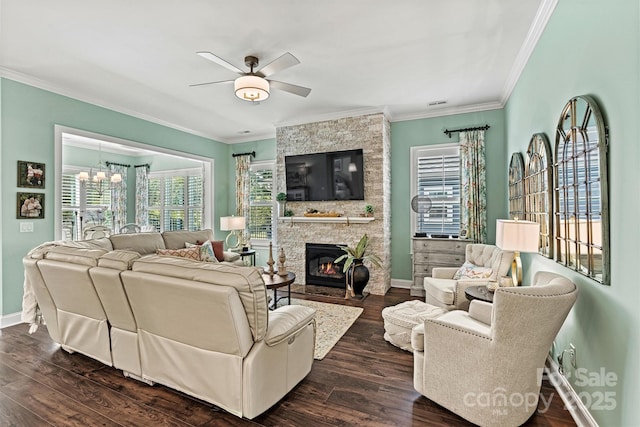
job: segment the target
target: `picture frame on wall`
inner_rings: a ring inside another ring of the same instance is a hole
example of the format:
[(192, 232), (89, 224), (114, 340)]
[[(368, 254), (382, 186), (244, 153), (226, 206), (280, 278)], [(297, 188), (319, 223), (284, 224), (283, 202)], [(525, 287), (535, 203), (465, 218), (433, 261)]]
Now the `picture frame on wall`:
[(17, 192), (17, 219), (44, 219), (45, 215), (45, 194), (42, 193)]
[(30, 188), (45, 189), (45, 164), (31, 161), (17, 161), (17, 187)]

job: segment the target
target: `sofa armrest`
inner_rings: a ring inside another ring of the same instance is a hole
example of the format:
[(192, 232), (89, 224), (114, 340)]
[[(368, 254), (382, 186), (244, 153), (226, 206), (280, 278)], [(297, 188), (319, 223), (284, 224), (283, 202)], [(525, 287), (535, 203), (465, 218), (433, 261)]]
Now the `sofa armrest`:
[(230, 251), (224, 251), (223, 254), (223, 261), (229, 262), (233, 262), (241, 259), (241, 257), (238, 253)]
[(469, 311), (469, 315), (473, 318), (488, 325), (491, 325), (492, 313), (493, 308), (493, 304), (488, 302), (477, 300), (473, 300), (470, 304)]
[(265, 337), (265, 343), (269, 346), (273, 346), (279, 344), (306, 327), (311, 322), (315, 322), (315, 310), (311, 308), (297, 305), (287, 305), (279, 308), (269, 313), (269, 321), (267, 333)]
[(452, 267), (436, 267), (432, 269), (431, 277), (435, 278), (444, 279), (453, 279), (453, 278), (455, 274), (458, 270), (458, 268)]

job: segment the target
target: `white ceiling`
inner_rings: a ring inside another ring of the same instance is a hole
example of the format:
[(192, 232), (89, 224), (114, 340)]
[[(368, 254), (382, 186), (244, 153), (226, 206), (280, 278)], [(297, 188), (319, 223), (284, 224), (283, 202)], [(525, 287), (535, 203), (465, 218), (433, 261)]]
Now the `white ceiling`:
[[(383, 111), (393, 121), (499, 108), (505, 103), (557, 0), (333, 0), (309, 1), (279, 0), (118, 0), (104, 1), (68, 0), (0, 0), (0, 75), (226, 143), (274, 137), (277, 126)], [(244, 70), (244, 56), (256, 55), (263, 66), (288, 51), (302, 62), (271, 77), (313, 89), (307, 99), (273, 89), (270, 98), (256, 106), (236, 98), (230, 85), (193, 87), (189, 84), (236, 78), (234, 73), (195, 54), (199, 51), (210, 51)], [(448, 101), (441, 105), (429, 106), (433, 101)]]

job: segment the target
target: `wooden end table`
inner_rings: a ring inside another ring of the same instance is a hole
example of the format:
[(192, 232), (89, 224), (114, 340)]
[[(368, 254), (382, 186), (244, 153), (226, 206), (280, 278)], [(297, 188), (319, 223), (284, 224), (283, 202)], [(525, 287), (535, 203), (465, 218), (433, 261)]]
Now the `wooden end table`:
[(494, 292), (491, 291), (484, 285), (480, 286), (472, 286), (468, 287), (465, 291), (465, 295), (467, 299), (471, 301), (475, 299), (483, 301), (492, 303), (494, 296)]
[[(288, 272), (286, 276), (281, 276), (276, 273), (271, 277), (268, 273), (263, 273), (262, 276), (267, 288), (273, 290), (273, 299), (272, 304), (268, 307), (273, 310), (273, 309), (277, 308), (277, 304), (280, 299), (287, 298), (288, 304), (291, 305), (291, 290), (290, 285), (295, 281), (296, 275), (292, 272)], [(277, 293), (277, 289), (286, 286), (287, 286), (287, 297), (283, 296), (278, 299)]]

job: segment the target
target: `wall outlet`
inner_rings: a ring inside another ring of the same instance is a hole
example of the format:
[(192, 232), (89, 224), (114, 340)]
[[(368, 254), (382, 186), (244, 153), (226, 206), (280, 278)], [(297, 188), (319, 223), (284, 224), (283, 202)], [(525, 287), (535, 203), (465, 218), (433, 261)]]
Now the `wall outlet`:
[(33, 232), (34, 230), (34, 223), (32, 222), (20, 222), (20, 231), (21, 233), (26, 232)]

